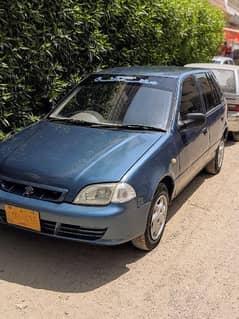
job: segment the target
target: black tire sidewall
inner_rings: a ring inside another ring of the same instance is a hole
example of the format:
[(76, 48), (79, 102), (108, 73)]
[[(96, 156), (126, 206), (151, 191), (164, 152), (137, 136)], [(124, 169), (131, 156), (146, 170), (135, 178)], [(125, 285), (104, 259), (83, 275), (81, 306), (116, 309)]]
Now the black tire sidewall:
[(237, 142), (239, 141), (239, 132), (238, 131), (236, 132), (232, 132), (232, 136), (234, 141)]

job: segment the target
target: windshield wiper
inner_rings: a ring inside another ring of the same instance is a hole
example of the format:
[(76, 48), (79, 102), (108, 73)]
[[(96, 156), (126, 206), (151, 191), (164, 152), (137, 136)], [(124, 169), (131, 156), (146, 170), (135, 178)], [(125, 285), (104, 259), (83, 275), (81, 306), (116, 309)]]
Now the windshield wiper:
[(99, 128), (108, 128), (123, 129), (140, 130), (153, 131), (166, 132), (166, 130), (161, 128), (150, 126), (138, 124), (130, 124), (126, 125), (122, 124), (106, 123), (86, 122), (88, 121), (77, 120), (69, 118), (63, 118), (49, 117), (48, 119), (55, 122), (56, 121), (73, 124), (77, 125), (94, 127)]
[(49, 117), (48, 120), (56, 122), (61, 122), (73, 124), (77, 125), (88, 126), (93, 126), (98, 125), (98, 123), (90, 122), (81, 120), (77, 120), (68, 118), (63, 118)]
[(112, 128), (125, 129), (138, 130), (155, 131), (162, 132), (166, 132), (167, 130), (161, 128), (150, 126), (138, 124), (130, 124), (126, 125), (122, 124), (121, 126), (121, 124), (101, 123), (97, 123), (92, 125), (94, 127), (101, 127)]

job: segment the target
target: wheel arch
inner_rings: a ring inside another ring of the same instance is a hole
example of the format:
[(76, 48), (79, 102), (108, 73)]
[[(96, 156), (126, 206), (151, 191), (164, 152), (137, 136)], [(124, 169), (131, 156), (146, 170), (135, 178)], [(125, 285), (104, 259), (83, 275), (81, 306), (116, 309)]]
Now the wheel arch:
[(229, 133), (227, 126), (224, 130), (223, 135), (224, 140), (226, 141), (228, 137), (228, 133)]
[(175, 188), (175, 183), (173, 179), (170, 175), (165, 176), (162, 180), (161, 178), (159, 185), (161, 183), (165, 184), (166, 188), (167, 187), (169, 195), (170, 201), (173, 197), (173, 196)]

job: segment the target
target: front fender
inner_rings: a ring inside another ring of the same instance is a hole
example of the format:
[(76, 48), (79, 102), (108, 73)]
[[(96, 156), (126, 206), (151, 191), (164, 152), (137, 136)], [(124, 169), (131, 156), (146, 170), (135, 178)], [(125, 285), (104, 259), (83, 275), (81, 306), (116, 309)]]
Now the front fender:
[(136, 192), (139, 206), (151, 201), (154, 195), (159, 183), (165, 176), (170, 176), (174, 182), (178, 173), (179, 169), (179, 165), (178, 156), (179, 152), (176, 144), (173, 138), (172, 134), (168, 133), (155, 144), (152, 147), (143, 157), (138, 160), (135, 164), (123, 177), (122, 181), (126, 182), (133, 186)]

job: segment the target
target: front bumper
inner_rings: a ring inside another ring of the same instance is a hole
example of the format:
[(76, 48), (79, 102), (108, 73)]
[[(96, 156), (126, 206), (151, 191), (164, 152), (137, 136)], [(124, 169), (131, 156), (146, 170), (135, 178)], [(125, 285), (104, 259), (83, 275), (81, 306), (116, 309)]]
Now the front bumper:
[(129, 241), (145, 232), (145, 230), (150, 203), (145, 204), (139, 207), (137, 205), (137, 199), (133, 200), (125, 204), (113, 204), (106, 206), (87, 206), (75, 205), (67, 203), (55, 203), (39, 200), (29, 198), (1, 191), (0, 192), (0, 223), (6, 224), (6, 219), (4, 209), (4, 204), (12, 205), (33, 210), (38, 211), (40, 215), (41, 227), (41, 232), (36, 232), (44, 235), (90, 243), (106, 245), (117, 245)]
[(239, 132), (239, 112), (228, 112), (228, 130), (232, 132)]

